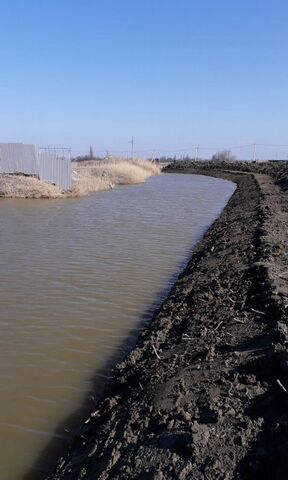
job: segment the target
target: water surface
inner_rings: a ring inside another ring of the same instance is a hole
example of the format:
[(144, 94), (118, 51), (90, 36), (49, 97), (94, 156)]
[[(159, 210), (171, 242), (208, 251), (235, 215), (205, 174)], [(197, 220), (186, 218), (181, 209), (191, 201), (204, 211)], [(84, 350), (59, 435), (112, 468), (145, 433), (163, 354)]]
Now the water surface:
[[(53, 436), (58, 424), (77, 408), (91, 387), (91, 380), (114, 354), (125, 339), (145, 315), (149, 316), (151, 306), (164, 295), (191, 252), (191, 248), (220, 213), (235, 188), (231, 182), (202, 176), (168, 174), (153, 178), (143, 185), (124, 187), (82, 199), (52, 200), (0, 200), (0, 267), (1, 271), (0, 300), (0, 480), (20, 480), (31, 468), (37, 457)], [(68, 434), (63, 428), (56, 434), (63, 437)], [(38, 478), (36, 473), (29, 478)]]

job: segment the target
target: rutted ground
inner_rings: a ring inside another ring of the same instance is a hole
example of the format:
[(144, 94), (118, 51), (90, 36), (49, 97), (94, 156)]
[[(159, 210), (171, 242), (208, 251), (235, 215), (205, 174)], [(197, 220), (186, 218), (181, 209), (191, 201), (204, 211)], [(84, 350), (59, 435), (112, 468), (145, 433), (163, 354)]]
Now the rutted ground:
[[(287, 343), (288, 339), (287, 316), (288, 277), (287, 272), (287, 195), (276, 186), (270, 176), (212, 171), (206, 173), (238, 182), (238, 188), (221, 216), (209, 230), (162, 306), (140, 336), (137, 344), (124, 361), (116, 366), (109, 391), (79, 430), (67, 455), (62, 458), (49, 480), (64, 479), (152, 479), (156, 480), (173, 479), (283, 479), (288, 477), (286, 455), (288, 444), (288, 364)], [(197, 173), (186, 167), (186, 172)]]

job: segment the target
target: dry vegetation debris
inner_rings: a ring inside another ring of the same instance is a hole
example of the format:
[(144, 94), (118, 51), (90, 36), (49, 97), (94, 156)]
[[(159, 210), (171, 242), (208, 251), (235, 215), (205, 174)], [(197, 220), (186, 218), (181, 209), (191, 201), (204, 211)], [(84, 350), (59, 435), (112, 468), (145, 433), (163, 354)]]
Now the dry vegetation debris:
[(71, 191), (63, 191), (58, 187), (47, 182), (42, 181), (37, 178), (32, 176), (13, 174), (0, 174), (0, 197), (7, 198), (60, 198), (79, 197), (94, 193), (111, 189), (118, 185), (127, 185), (141, 183), (145, 181), (153, 175), (158, 175), (161, 171), (159, 167), (152, 162), (144, 160), (139, 160), (131, 161), (119, 159), (112, 159), (105, 161), (96, 161), (76, 162), (72, 164), (73, 184)]
[(119, 159), (110, 159), (112, 160), (100, 161), (86, 161), (73, 164), (73, 188), (72, 192), (73, 196), (82, 196), (91, 193), (110, 189), (118, 185), (129, 185), (142, 183), (152, 176), (160, 174), (161, 170), (157, 165), (152, 162), (145, 160), (139, 160), (131, 161)]
[(43, 181), (40, 181), (38, 178), (31, 176), (16, 174), (0, 174), (0, 197), (5, 198), (60, 198), (64, 197), (64, 194), (59, 187)]

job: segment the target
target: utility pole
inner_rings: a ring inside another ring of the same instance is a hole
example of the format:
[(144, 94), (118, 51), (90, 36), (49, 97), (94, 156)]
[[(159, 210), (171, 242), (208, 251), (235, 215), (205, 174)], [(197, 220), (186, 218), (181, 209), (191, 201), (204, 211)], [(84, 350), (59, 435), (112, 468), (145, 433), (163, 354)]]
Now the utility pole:
[(256, 161), (256, 144), (253, 144), (253, 161)]
[(128, 143), (131, 143), (131, 158), (133, 162), (134, 158), (134, 138), (132, 135), (132, 138), (130, 142)]
[(197, 161), (199, 156), (199, 146), (198, 144), (195, 148), (195, 161)]

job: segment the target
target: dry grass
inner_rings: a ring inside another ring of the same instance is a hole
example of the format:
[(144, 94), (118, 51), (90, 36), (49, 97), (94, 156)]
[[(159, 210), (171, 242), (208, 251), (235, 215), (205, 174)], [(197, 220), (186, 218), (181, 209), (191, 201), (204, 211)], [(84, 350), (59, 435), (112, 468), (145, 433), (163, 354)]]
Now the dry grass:
[(162, 171), (159, 167), (150, 161), (140, 160), (131, 161), (120, 159), (111, 159), (104, 161), (90, 161), (72, 164), (73, 180), (73, 185), (72, 190), (68, 192), (64, 192), (58, 187), (33, 177), (18, 175), (0, 174), (0, 197), (13, 198), (54, 198), (77, 197), (84, 196), (93, 193), (111, 189), (118, 185), (125, 185), (141, 183), (153, 175), (158, 175)]
[(80, 196), (95, 192), (106, 190), (117, 185), (126, 185), (142, 183), (143, 182), (153, 175), (159, 175), (161, 171), (159, 167), (150, 161), (139, 160), (131, 161), (120, 159), (111, 159), (104, 161), (89, 161), (73, 165), (73, 188), (72, 192), (73, 196)]
[(39, 178), (21, 175), (5, 174), (0, 174), (0, 197), (11, 198), (61, 198), (65, 196), (61, 191), (61, 189), (53, 185), (46, 182), (40, 181)]

